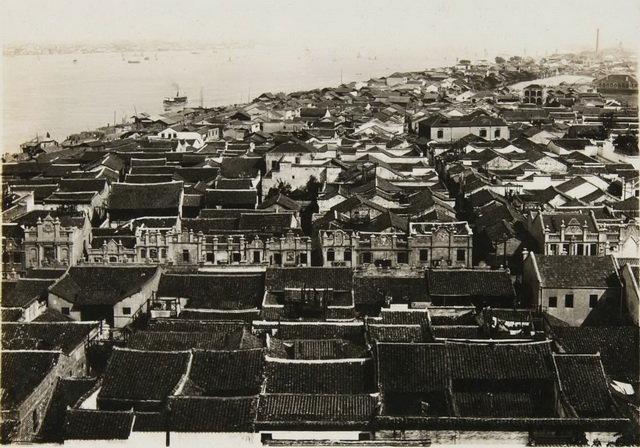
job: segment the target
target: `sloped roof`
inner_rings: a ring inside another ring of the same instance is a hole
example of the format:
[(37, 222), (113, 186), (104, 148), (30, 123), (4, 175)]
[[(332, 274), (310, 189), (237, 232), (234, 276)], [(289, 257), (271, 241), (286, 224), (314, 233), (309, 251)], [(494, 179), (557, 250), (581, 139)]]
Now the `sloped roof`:
[(51, 323), (47, 322), (29, 323), (24, 322), (18, 323), (14, 323), (4, 322), (2, 328), (2, 348), (5, 350), (61, 350), (67, 355), (84, 343), (91, 332), (98, 327), (99, 322), (61, 322)]
[(102, 400), (163, 401), (170, 395), (186, 371), (190, 356), (189, 352), (165, 352), (122, 349), (116, 347), (109, 360), (103, 378), (102, 386), (98, 395), (98, 401)]
[(288, 210), (297, 211), (301, 210), (301, 205), (297, 202), (285, 195), (278, 193), (278, 194), (264, 200), (257, 208), (260, 209), (264, 209), (277, 204)]
[(428, 270), (427, 277), (428, 288), (430, 296), (471, 296), (494, 297), (515, 297), (515, 291), (508, 272), (500, 270), (476, 270), (458, 269), (454, 270), (436, 269)]
[(64, 440), (124, 440), (128, 439), (133, 426), (134, 416), (133, 411), (111, 411), (80, 409), (68, 409), (64, 425)]
[(250, 395), (259, 393), (263, 382), (264, 366), (264, 349), (251, 349), (249, 350), (194, 350), (192, 363), (188, 378), (190, 391), (197, 390), (200, 395), (213, 396)]
[(46, 299), (46, 295), (49, 287), (56, 281), (52, 279), (32, 279), (22, 278), (15, 281), (2, 280), (2, 294), (0, 298), (1, 307), (14, 308), (12, 307), (26, 308), (35, 300), (42, 300)]
[(426, 286), (426, 280), (423, 275), (411, 277), (383, 276), (368, 276), (356, 275), (354, 278), (354, 300), (356, 304), (365, 303), (375, 303), (380, 304), (384, 303), (386, 297), (391, 297), (394, 303), (422, 302), (427, 301), (429, 297)]
[(302, 287), (323, 289), (327, 288), (331, 288), (335, 290), (344, 290), (351, 291), (353, 282), (352, 271), (349, 267), (310, 267), (288, 268), (271, 268), (267, 268), (265, 283), (266, 289), (272, 291), (282, 291), (285, 287), (294, 288), (298, 288)]
[(532, 254), (535, 258), (541, 278), (541, 286), (545, 288), (565, 288), (586, 287), (599, 289), (606, 288), (620, 288), (621, 284), (617, 272), (613, 256), (579, 256), (545, 255)]
[(47, 376), (56, 365), (60, 356), (60, 352), (52, 351), (11, 351), (3, 350), (1, 361), (1, 365), (2, 375), (0, 376), (1, 388), (1, 392), (0, 407), (4, 410), (13, 410), (20, 406), (24, 400), (28, 398)]
[(108, 206), (109, 210), (134, 210), (139, 211), (148, 210), (173, 209), (178, 210), (180, 206), (183, 193), (183, 182), (165, 182), (167, 183), (139, 184), (114, 183), (111, 190), (108, 201)]
[(208, 432), (242, 432), (251, 433), (255, 431), (254, 424), (256, 418), (258, 403), (258, 396), (244, 397), (196, 397), (176, 396), (169, 399), (169, 406), (171, 410), (171, 417), (170, 430), (177, 432), (201, 433)]
[(180, 351), (192, 349), (213, 349), (240, 348), (238, 347), (227, 347), (227, 341), (230, 335), (229, 333), (219, 332), (179, 332), (173, 331), (169, 332), (153, 331), (138, 331), (130, 336), (127, 342), (127, 347), (133, 349), (140, 350), (163, 351)]
[(177, 274), (162, 274), (157, 293), (157, 297), (180, 297), (189, 299), (187, 307), (198, 309), (245, 309), (259, 307), (264, 294), (264, 278), (263, 274), (229, 275)]
[(335, 394), (361, 394), (374, 392), (376, 388), (375, 381), (374, 365), (372, 359), (355, 360), (333, 360), (311, 361), (266, 359), (266, 393)]
[(390, 343), (376, 343), (378, 373), (381, 390), (385, 392), (420, 392), (441, 391), (447, 389), (446, 356), (446, 348), (444, 344)]
[(265, 163), (261, 157), (235, 157), (233, 158), (224, 158), (221, 163), (220, 172), (223, 177), (228, 178), (241, 178), (245, 177), (252, 178), (257, 176), (260, 170), (260, 167)]
[(366, 422), (374, 415), (380, 399), (369, 394), (350, 395), (282, 394), (262, 394), (260, 398), (258, 417), (258, 421), (267, 422), (273, 421), (284, 422), (303, 422), (314, 421), (318, 422), (333, 421)]
[(239, 320), (235, 321), (218, 321), (196, 320), (181, 318), (162, 318), (150, 320), (147, 326), (147, 331), (170, 332), (202, 332), (225, 333), (231, 333), (245, 328), (245, 322)]
[(155, 267), (123, 266), (72, 266), (62, 278), (50, 288), (50, 292), (57, 295), (78, 306), (97, 305), (114, 305), (126, 298), (140, 291), (144, 286), (156, 273), (161, 268)]

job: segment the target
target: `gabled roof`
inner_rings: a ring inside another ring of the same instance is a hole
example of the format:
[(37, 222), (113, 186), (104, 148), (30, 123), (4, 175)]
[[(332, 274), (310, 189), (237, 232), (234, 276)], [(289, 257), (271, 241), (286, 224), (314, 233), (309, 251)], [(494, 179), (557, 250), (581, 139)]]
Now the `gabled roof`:
[(216, 432), (230, 433), (235, 432), (253, 433), (255, 429), (254, 424), (256, 418), (258, 403), (258, 396), (244, 397), (200, 397), (174, 396), (169, 399), (169, 406), (171, 410), (171, 417), (170, 430), (177, 432), (197, 433)]
[(210, 396), (251, 395), (259, 393), (263, 382), (264, 366), (264, 351), (260, 349), (252, 349), (250, 350), (231, 350), (227, 351), (217, 350), (194, 350), (192, 362), (188, 377), (185, 394)]
[(262, 394), (260, 398), (258, 417), (258, 421), (263, 422), (357, 422), (368, 422), (376, 412), (376, 408), (379, 404), (379, 397), (368, 394), (351, 395), (283, 394)]
[(2, 307), (9, 308), (27, 308), (34, 300), (45, 300), (48, 289), (55, 281), (54, 279), (32, 279), (22, 278), (15, 281), (2, 280), (2, 294), (0, 298), (0, 303)]
[(110, 411), (83, 409), (68, 409), (64, 425), (64, 440), (124, 440), (128, 439), (132, 429), (134, 420), (134, 415), (132, 411)]
[(24, 402), (35, 390), (49, 374), (56, 365), (61, 353), (58, 351), (13, 351), (3, 350), (1, 361), (1, 365), (2, 375), (0, 376), (1, 388), (1, 392), (0, 405), (3, 410), (14, 410)]
[(224, 158), (221, 163), (220, 172), (223, 177), (230, 178), (240, 178), (244, 177), (253, 178), (259, 174), (261, 165), (263, 167), (264, 162), (262, 157), (236, 157), (232, 158)]
[(165, 182), (167, 183), (139, 184), (114, 183), (111, 190), (108, 201), (108, 206), (109, 210), (135, 210), (139, 211), (148, 210), (171, 209), (178, 210), (180, 206), (183, 193), (183, 182)]
[(177, 386), (186, 371), (190, 356), (189, 352), (164, 352), (123, 349), (116, 347), (109, 360), (103, 378), (102, 386), (98, 395), (98, 403), (106, 401), (120, 403), (120, 409), (127, 409), (137, 402), (146, 401), (159, 403), (165, 400)]
[(118, 266), (72, 266), (63, 277), (50, 288), (50, 292), (77, 306), (104, 305), (114, 305), (126, 298), (140, 291), (144, 286), (158, 271), (160, 267)]
[(443, 269), (432, 269), (427, 272), (427, 283), (430, 296), (468, 296), (491, 297), (515, 297), (515, 291), (508, 272), (503, 270), (479, 270), (457, 269), (453, 270)]
[(541, 288), (572, 288), (581, 287), (598, 289), (621, 288), (621, 283), (617, 273), (615, 262), (613, 256), (576, 256), (531, 254), (535, 259), (541, 279)]
[(266, 274), (265, 285), (266, 289), (270, 291), (282, 291), (286, 288), (316, 288), (320, 289), (331, 288), (337, 291), (351, 291), (353, 282), (352, 275), (352, 270), (347, 267), (301, 267), (299, 268), (267, 268)]
[(264, 209), (272, 206), (273, 205), (278, 205), (288, 210), (297, 211), (301, 210), (301, 205), (297, 202), (285, 195), (279, 193), (264, 200), (257, 208), (260, 209)]
[(2, 350), (60, 350), (67, 355), (77, 348), (85, 343), (92, 331), (98, 328), (99, 322), (75, 322), (61, 322), (51, 323), (47, 322), (27, 323), (23, 322), (19, 323), (4, 322), (2, 328)]

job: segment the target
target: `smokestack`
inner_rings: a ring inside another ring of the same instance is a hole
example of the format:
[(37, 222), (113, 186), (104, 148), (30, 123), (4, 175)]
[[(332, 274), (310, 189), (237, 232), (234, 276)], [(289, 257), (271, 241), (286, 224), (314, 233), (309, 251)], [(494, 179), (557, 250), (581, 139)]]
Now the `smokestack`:
[(596, 46), (596, 54), (600, 53), (599, 52), (599, 28), (597, 29)]

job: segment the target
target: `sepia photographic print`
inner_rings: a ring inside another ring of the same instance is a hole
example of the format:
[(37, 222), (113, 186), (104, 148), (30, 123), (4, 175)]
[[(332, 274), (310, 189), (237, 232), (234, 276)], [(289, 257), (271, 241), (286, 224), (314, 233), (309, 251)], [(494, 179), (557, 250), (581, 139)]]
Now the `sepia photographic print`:
[(417, 447), (455, 445), (514, 446), (640, 446), (640, 190), (638, 134), (638, 50), (640, 43), (640, 3), (633, 0), (395, 0), (254, 1), (194, 0), (3, 0), (0, 4), (2, 47), (2, 285), (0, 299), (1, 444), (85, 447)]

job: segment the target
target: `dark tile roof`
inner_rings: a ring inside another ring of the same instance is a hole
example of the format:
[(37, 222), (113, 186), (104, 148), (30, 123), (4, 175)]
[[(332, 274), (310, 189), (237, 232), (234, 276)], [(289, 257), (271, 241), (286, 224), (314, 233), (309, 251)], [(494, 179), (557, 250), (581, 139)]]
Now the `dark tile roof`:
[(598, 355), (553, 354), (553, 356), (562, 392), (579, 417), (610, 417), (617, 416), (608, 388), (607, 382), (602, 364)]
[(431, 326), (434, 338), (451, 339), (480, 339), (484, 337), (479, 327), (466, 325), (454, 326), (446, 326), (443, 325), (439, 326)]
[(274, 332), (274, 336), (284, 340), (305, 339), (354, 339), (361, 338), (364, 334), (364, 326), (361, 324), (347, 324), (323, 322), (311, 323), (305, 323), (279, 324)]
[(378, 343), (376, 347), (378, 376), (382, 392), (415, 392), (422, 392), (441, 391), (446, 389), (448, 376), (446, 369), (446, 348), (444, 344), (386, 343)]
[(426, 342), (422, 327), (419, 325), (397, 325), (371, 324), (366, 327), (370, 341), (387, 342)]
[(128, 439), (132, 429), (134, 420), (134, 415), (132, 411), (121, 411), (117, 412), (109, 411), (82, 409), (68, 409), (64, 425), (64, 440), (124, 440)]
[(328, 288), (332, 288), (335, 290), (351, 290), (353, 283), (353, 277), (351, 268), (341, 267), (304, 267), (300, 268), (267, 268), (265, 284), (267, 290), (274, 291), (282, 291), (285, 287), (292, 288), (298, 288), (302, 287), (323, 289)]
[(258, 320), (260, 316), (260, 309), (250, 310), (214, 310), (192, 309), (184, 308), (180, 314), (180, 319), (193, 319), (219, 321), (241, 321), (250, 323), (254, 320)]
[(185, 319), (187, 318), (174, 319), (165, 318), (161, 319), (154, 319), (150, 320), (147, 326), (147, 331), (170, 332), (202, 332), (225, 333), (231, 333), (238, 330), (242, 330), (246, 326), (245, 322), (239, 320), (235, 321), (221, 321), (199, 320)]
[(301, 205), (297, 202), (282, 194), (278, 193), (278, 194), (264, 200), (257, 208), (260, 209), (264, 209), (270, 207), (274, 205), (278, 205), (288, 210), (295, 211), (301, 210)]
[(510, 380), (543, 379), (553, 378), (555, 375), (551, 358), (549, 343), (479, 345), (473, 344), (447, 344), (447, 362), (453, 379), (479, 379)]
[(32, 227), (36, 226), (38, 219), (44, 220), (48, 215), (55, 219), (59, 219), (62, 227), (74, 227), (81, 228), (85, 225), (86, 217), (82, 212), (65, 212), (58, 210), (34, 210), (22, 216), (15, 221), (22, 226), (27, 226)]
[(42, 424), (38, 432), (37, 442), (60, 443), (63, 441), (63, 429), (67, 407), (72, 407), (96, 384), (96, 378), (58, 378), (49, 404), (42, 419)]
[(585, 223), (586, 223), (588, 232), (597, 233), (598, 231), (596, 225), (591, 218), (590, 214), (586, 213), (542, 213), (541, 217), (543, 221), (543, 226), (549, 226), (551, 232), (556, 233), (560, 233), (563, 222), (564, 222), (565, 226), (578, 226), (581, 232)]
[(99, 326), (99, 322), (59, 322), (51, 323), (47, 322), (27, 323), (13, 323), (5, 322), (2, 327), (2, 349), (7, 350), (62, 350), (65, 354), (69, 354), (79, 346), (86, 342), (91, 332)]
[(621, 284), (617, 272), (613, 256), (574, 256), (552, 255), (541, 255), (535, 254), (535, 259), (541, 278), (541, 286), (545, 288), (572, 288), (577, 287), (606, 288), (620, 288)]
[(189, 376), (190, 389), (199, 391), (199, 395), (214, 396), (251, 395), (259, 393), (263, 382), (264, 366), (264, 352), (261, 348), (252, 350), (208, 351), (195, 350)]
[(23, 320), (24, 314), (24, 310), (20, 308), (0, 308), (0, 321), (5, 322), (17, 322)]
[(225, 398), (209, 397), (187, 397), (179, 396), (170, 398), (169, 403), (170, 414), (169, 421), (169, 430), (177, 432), (254, 432), (254, 423), (257, 415), (258, 397), (229, 397)]
[(150, 401), (160, 402), (165, 400), (173, 391), (186, 371), (190, 356), (189, 352), (162, 352), (144, 351), (115, 348), (110, 358), (103, 379), (102, 387), (98, 395), (98, 404), (104, 403), (108, 406), (112, 406), (111, 401), (120, 402), (124, 405), (119, 409), (128, 409), (133, 404), (140, 401)]
[(292, 228), (291, 227), (293, 213), (281, 212), (279, 213), (245, 213), (241, 214), (238, 224), (238, 229), (244, 231), (259, 231), (284, 232)]
[(216, 189), (229, 190), (248, 190), (253, 188), (252, 180), (249, 178), (242, 178), (240, 179), (219, 179), (216, 183)]
[[(3, 294), (0, 298), (2, 307), (11, 308), (27, 308), (34, 300), (46, 300), (48, 288), (56, 281), (49, 279), (30, 279), (22, 278), (15, 281), (3, 281), (2, 286)], [(13, 288), (8, 286), (13, 284)]]
[(400, 277), (391, 275), (385, 276), (378, 276), (360, 275), (356, 274), (354, 277), (354, 301), (356, 304), (373, 303), (380, 304), (384, 303), (387, 297), (391, 297), (393, 303), (407, 303), (416, 301), (421, 302), (428, 301), (429, 297), (426, 286), (426, 279), (423, 275), (412, 277)]
[(380, 323), (384, 324), (407, 325), (427, 325), (429, 317), (426, 310), (405, 310), (401, 311), (386, 309), (382, 309), (380, 313), (381, 320)]
[(626, 382), (637, 383), (639, 377), (640, 355), (640, 341), (638, 328), (633, 326), (573, 327), (563, 327), (553, 326), (552, 331), (552, 336), (567, 353), (582, 354), (591, 354), (600, 353), (600, 358), (607, 374), (614, 379)]
[(275, 421), (283, 422), (334, 421), (368, 422), (375, 413), (380, 399), (369, 394), (351, 395), (320, 395), (298, 394), (265, 394), (260, 396), (258, 415), (258, 421), (266, 422)]
[(50, 288), (50, 292), (57, 295), (78, 306), (95, 305), (114, 305), (126, 298), (140, 291), (143, 287), (156, 273), (159, 267), (119, 266), (72, 266), (66, 275)]
[(494, 297), (515, 297), (515, 291), (508, 272), (495, 270), (472, 270), (462, 269), (456, 270), (432, 269), (427, 272), (427, 282), (430, 296), (471, 296)]
[(187, 307), (194, 309), (248, 309), (258, 307), (261, 303), (264, 293), (264, 276), (260, 274), (236, 275), (210, 275), (190, 274), (186, 275), (174, 274), (163, 274), (160, 280), (157, 293), (157, 297), (175, 297), (188, 298)]
[(59, 183), (59, 191), (66, 192), (93, 191), (98, 192), (103, 192), (107, 185), (107, 181), (104, 179), (61, 179)]
[(543, 404), (544, 400), (538, 397), (532, 392), (495, 392), (490, 393), (484, 392), (453, 392), (453, 399), (460, 417), (497, 418), (518, 418), (553, 417)]
[(258, 196), (258, 192), (253, 189), (239, 189), (235, 190), (223, 189), (207, 189), (204, 198), (204, 206), (207, 207), (223, 206), (244, 207), (250, 208), (256, 205)]
[(167, 333), (158, 331), (139, 331), (130, 336), (127, 342), (127, 347), (132, 349), (158, 351), (175, 351), (188, 350), (192, 348), (201, 349), (231, 349), (240, 347), (228, 347), (227, 344), (230, 334), (226, 333), (202, 332), (171, 332)]
[(57, 364), (61, 352), (45, 351), (3, 351), (1, 359), (1, 367), (2, 375), (0, 376), (1, 388), (1, 394), (0, 407), (4, 410), (13, 410), (20, 406), (24, 400), (28, 398), (47, 376)]
[(67, 269), (51, 268), (34, 268), (26, 271), (25, 277), (32, 279), (58, 279), (64, 275)]
[(183, 182), (168, 182), (166, 183), (139, 184), (113, 183), (111, 191), (108, 200), (108, 209), (112, 211), (117, 210), (130, 210), (139, 211), (144, 214), (144, 210), (176, 210), (176, 214), (180, 207), (183, 190)]
[(233, 158), (224, 158), (221, 163), (220, 172), (223, 177), (228, 178), (235, 178), (250, 177), (252, 178), (258, 175), (260, 169), (264, 164), (264, 160), (260, 157), (237, 157)]
[(372, 359), (354, 360), (324, 360), (320, 361), (278, 360), (273, 358), (266, 361), (266, 393), (335, 394), (360, 394), (375, 392), (374, 366)]
[(343, 357), (343, 353), (342, 348), (345, 341), (338, 339), (313, 339), (311, 340), (296, 340), (292, 341), (293, 347), (293, 358), (298, 359), (305, 359), (309, 360), (314, 359), (335, 359)]

